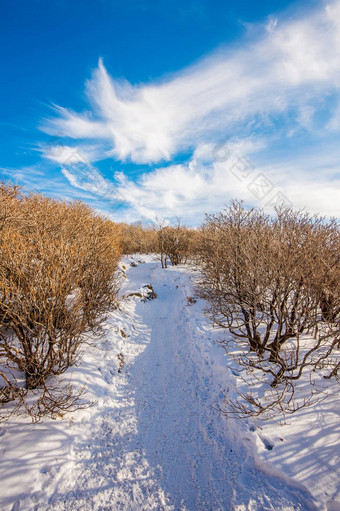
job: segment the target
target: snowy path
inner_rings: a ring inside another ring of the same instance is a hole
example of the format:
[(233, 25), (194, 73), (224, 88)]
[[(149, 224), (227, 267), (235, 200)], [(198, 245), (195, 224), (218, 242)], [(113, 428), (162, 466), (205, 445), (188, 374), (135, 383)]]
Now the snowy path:
[(189, 283), (185, 274), (174, 268), (162, 272), (157, 263), (146, 263), (130, 270), (130, 287), (136, 289), (150, 282), (159, 296), (156, 300), (137, 303), (133, 322), (139, 340), (145, 343), (146, 347), (127, 370), (111, 410), (99, 420), (96, 434), (92, 436), (90, 445), (79, 445), (76, 451), (75, 477), (70, 484), (64, 482), (52, 497), (50, 509), (135, 509), (216, 510), (247, 509), (269, 510), (307, 509), (299, 492), (288, 487), (279, 479), (270, 478), (255, 468), (251, 458), (240, 445), (234, 446), (227, 422), (212, 407), (217, 391), (211, 367), (207, 360), (202, 371), (202, 355), (197, 344), (197, 325), (189, 319), (192, 308), (187, 306), (187, 294)]
[[(235, 433), (235, 421), (228, 421), (211, 407), (220, 398), (221, 350), (209, 341), (210, 332), (202, 314), (200, 302), (188, 306), (187, 297), (193, 294), (188, 273), (181, 268), (160, 269), (159, 263), (147, 262), (129, 270), (125, 294), (138, 290), (150, 282), (158, 295), (156, 299), (143, 302), (138, 298), (128, 298), (125, 312), (128, 318), (124, 327), (123, 354), (126, 362), (120, 375), (115, 368), (117, 353), (111, 353), (110, 334), (102, 341), (100, 357), (87, 367), (94, 375), (89, 381), (90, 391), (99, 397), (97, 406), (78, 414), (82, 418), (73, 428), (74, 440), (67, 460), (41, 471), (45, 480), (36, 496), (17, 501), (11, 509), (61, 510), (164, 510), (213, 511), (224, 510), (275, 511), (310, 510), (315, 509), (308, 496), (296, 485), (262, 471), (255, 466), (251, 448), (247, 449)], [(98, 373), (105, 383), (103, 387), (98, 382)]]

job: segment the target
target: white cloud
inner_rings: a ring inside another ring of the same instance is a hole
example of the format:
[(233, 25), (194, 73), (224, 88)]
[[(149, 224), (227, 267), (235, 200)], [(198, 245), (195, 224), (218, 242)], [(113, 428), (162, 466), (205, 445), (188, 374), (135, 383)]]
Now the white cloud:
[[(133, 86), (127, 82), (111, 79), (101, 61), (85, 87), (91, 109), (80, 114), (61, 107), (55, 107), (57, 116), (45, 123), (44, 130), (60, 139), (68, 137), (67, 142), (41, 148), (45, 157), (62, 165), (62, 172), (71, 187), (97, 201), (96, 208), (113, 212), (113, 219), (125, 221), (180, 217), (195, 225), (203, 219), (203, 212), (219, 211), (231, 198), (243, 199), (247, 204), (270, 209), (270, 204), (277, 194), (284, 194), (296, 209), (305, 207), (312, 212), (340, 216), (337, 193), (339, 185), (339, 154), (337, 141), (326, 146), (324, 135), (340, 130), (340, 106), (330, 111), (335, 97), (340, 97), (340, 0), (336, 0), (321, 9), (303, 17), (286, 21), (269, 17), (260, 39), (216, 53), (166, 80), (144, 85)], [(92, 163), (109, 157), (122, 161), (131, 159), (135, 163), (158, 163), (158, 168), (151, 168), (136, 180), (121, 172), (115, 173), (111, 180), (104, 178)], [(313, 154), (306, 155), (301, 147), (300, 156), (285, 151), (275, 159), (270, 144), (283, 134), (287, 144), (293, 144), (296, 151), (301, 141), (298, 136), (307, 130), (317, 142)], [(244, 157), (243, 164), (254, 159), (258, 164), (248, 176), (237, 174), (232, 168), (239, 156)], [(194, 152), (186, 163), (165, 165), (181, 149)], [(251, 184), (259, 175), (268, 185), (268, 193), (263, 197), (255, 192)], [(225, 139), (221, 145), (215, 142)]]
[[(271, 115), (283, 113), (292, 108), (299, 112), (307, 112), (314, 107), (319, 96), (338, 89), (340, 82), (340, 2), (337, 0), (314, 13), (296, 20), (277, 23), (277, 19), (269, 18), (267, 29), (258, 42), (248, 43), (242, 48), (217, 53), (165, 81), (151, 84), (133, 86), (126, 82), (114, 80), (110, 77), (101, 61), (85, 86), (92, 111), (79, 114), (56, 106), (57, 117), (46, 122), (44, 129), (50, 133), (75, 139), (88, 139), (105, 142), (109, 155), (118, 160), (130, 159), (137, 163), (147, 163), (168, 160), (179, 150), (192, 147), (224, 131), (235, 134), (240, 126), (245, 129), (244, 122), (257, 116), (266, 119)], [(306, 115), (302, 114), (299, 120), (306, 125)], [(299, 123), (298, 114), (295, 121)]]
[(266, 26), (266, 30), (270, 33), (274, 32), (274, 31), (276, 28), (279, 20), (271, 15), (268, 17), (268, 21)]
[(84, 152), (80, 152), (78, 148), (76, 147), (65, 146), (60, 144), (61, 145), (49, 145), (42, 148), (42, 152), (45, 157), (58, 163), (62, 164), (82, 162), (85, 163), (90, 160), (85, 156)]
[(37, 151), (38, 150), (44, 158), (55, 162), (61, 165), (65, 165), (75, 163), (81, 163), (90, 164), (105, 159), (108, 155), (105, 148), (101, 145), (97, 144), (92, 145), (87, 143), (85, 144), (65, 145), (59, 140), (54, 143), (53, 138), (49, 143), (39, 144)]
[[(82, 190), (93, 193), (107, 202), (109, 208), (116, 204), (124, 204), (129, 210), (117, 210), (113, 218), (117, 220), (137, 221), (143, 219), (154, 220), (162, 218), (170, 219), (178, 216), (188, 223), (197, 224), (203, 219), (204, 212), (218, 211), (232, 198), (239, 198), (252, 205), (272, 211), (271, 203), (278, 193), (283, 194), (290, 202), (294, 208), (306, 208), (312, 212), (332, 216), (340, 216), (340, 209), (337, 190), (340, 184), (338, 160), (329, 157), (328, 163), (324, 160), (319, 160), (313, 155), (293, 161), (288, 160), (269, 166), (264, 164), (257, 167), (241, 152), (243, 147), (257, 151), (256, 145), (252, 146), (250, 141), (238, 141), (227, 144), (227, 151), (221, 153), (216, 161), (216, 147), (211, 144), (205, 144), (198, 147), (189, 161), (184, 164), (161, 167), (144, 174), (135, 182), (122, 173), (116, 173), (114, 183), (102, 177), (99, 172), (91, 167), (81, 170), (73, 165), (69, 170), (63, 169), (64, 174), (72, 185)], [(263, 197), (256, 192), (251, 184), (258, 181), (259, 176), (264, 176), (269, 192)]]

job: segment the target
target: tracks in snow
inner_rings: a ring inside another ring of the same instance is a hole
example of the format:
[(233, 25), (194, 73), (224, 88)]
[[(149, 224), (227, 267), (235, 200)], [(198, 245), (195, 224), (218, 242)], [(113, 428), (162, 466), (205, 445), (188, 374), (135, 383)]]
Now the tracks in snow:
[(281, 479), (265, 474), (256, 467), (252, 456), (234, 434), (235, 428), (211, 407), (218, 398), (220, 389), (214, 373), (216, 347), (209, 352), (206, 348), (209, 342), (200, 303), (188, 307), (187, 296), (192, 294), (188, 273), (182, 268), (159, 269), (159, 263), (147, 262), (129, 270), (130, 288), (135, 289), (151, 282), (158, 295), (157, 299), (144, 303), (136, 300), (134, 310), (130, 310), (130, 326), (124, 348), (125, 366), (123, 372), (116, 376), (118, 383), (110, 388), (112, 362), (109, 356), (103, 360), (102, 373), (108, 374), (106, 394), (100, 405), (92, 410), (88, 425), (88, 435), (78, 440), (74, 446), (72, 459), (59, 475), (58, 483), (52, 483), (47, 510), (119, 510), (258, 511), (287, 511), (312, 509), (307, 496)]

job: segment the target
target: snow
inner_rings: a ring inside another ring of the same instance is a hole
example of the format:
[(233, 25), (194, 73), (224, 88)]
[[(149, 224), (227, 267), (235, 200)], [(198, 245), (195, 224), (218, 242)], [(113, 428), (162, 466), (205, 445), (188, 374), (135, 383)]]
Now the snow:
[[(87, 399), (93, 402), (92, 406), (59, 419), (33, 424), (23, 417), (14, 417), (0, 428), (0, 509), (4, 511), (31, 510), (223, 510), (247, 511), (340, 510), (339, 459), (339, 397), (335, 394), (312, 408), (302, 410), (290, 418), (290, 424), (280, 427), (272, 423), (249, 420), (240, 421), (222, 416), (214, 407), (223, 400), (222, 390), (237, 388), (237, 378), (231, 362), (213, 341), (221, 337), (221, 332), (213, 329), (203, 314), (204, 303), (202, 299), (187, 300), (194, 295), (189, 267), (179, 266), (162, 270), (155, 256), (135, 255), (122, 261), (121, 266), (126, 276), (122, 281), (120, 308), (112, 312), (105, 325), (104, 335), (87, 346), (80, 364), (68, 372), (74, 385), (87, 384)], [(148, 300), (149, 283), (158, 297)]]

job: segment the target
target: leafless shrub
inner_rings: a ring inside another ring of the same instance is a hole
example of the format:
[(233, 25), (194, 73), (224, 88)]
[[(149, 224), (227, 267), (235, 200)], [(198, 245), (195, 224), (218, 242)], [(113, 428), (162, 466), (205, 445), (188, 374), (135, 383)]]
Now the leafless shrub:
[[(37, 194), (24, 195), (17, 188), (1, 184), (0, 194), (0, 370), (4, 369), (0, 376), (2, 400), (15, 398), (34, 417), (41, 417), (45, 412), (52, 416), (57, 413), (58, 407), (61, 412), (73, 407), (79, 395), (68, 386), (60, 388), (51, 383), (54, 375), (60, 374), (76, 362), (86, 332), (99, 330), (104, 315), (115, 305), (117, 286), (116, 271), (119, 255), (120, 238), (118, 229), (113, 223), (97, 216), (86, 206), (78, 202), (70, 204), (49, 199)], [(30, 409), (27, 404), (26, 390), (39, 389), (39, 398)], [(20, 375), (24, 376), (24, 390), (19, 386)]]
[[(328, 365), (328, 377), (336, 375), (339, 366), (337, 352), (339, 341), (339, 332), (336, 326), (339, 315), (339, 262), (338, 258), (339, 238), (338, 227), (334, 221), (328, 222), (321, 218), (290, 210), (278, 210), (276, 218), (272, 219), (261, 211), (245, 210), (241, 203), (233, 202), (231, 206), (218, 215), (209, 215), (201, 231), (201, 243), (200, 254), (202, 265), (201, 293), (210, 303), (207, 313), (215, 324), (230, 331), (231, 340), (220, 343), (230, 354), (235, 353), (233, 346), (239, 348), (235, 358), (242, 368), (246, 368), (248, 381), (252, 380), (255, 389), (260, 381), (265, 383), (269, 392), (260, 394), (242, 393), (236, 402), (226, 399), (230, 411), (237, 415), (272, 413), (285, 410), (289, 414), (302, 405), (294, 400), (297, 381), (301, 378), (302, 373), (319, 371), (321, 362), (324, 368)], [(311, 397), (317, 389), (311, 386)], [(303, 405), (310, 403), (308, 398)]]
[(190, 238), (190, 230), (185, 227), (181, 227), (179, 220), (175, 226), (165, 226), (164, 224), (160, 224), (157, 229), (158, 243), (158, 248), (157, 252), (160, 253), (162, 268), (167, 268), (169, 259), (172, 265), (177, 265), (186, 262), (189, 254)]
[(144, 253), (153, 253), (157, 252), (157, 237), (156, 233), (154, 229), (149, 227), (145, 227), (140, 223), (135, 225), (119, 224), (119, 228), (121, 229), (122, 244), (121, 248), (123, 254)]

